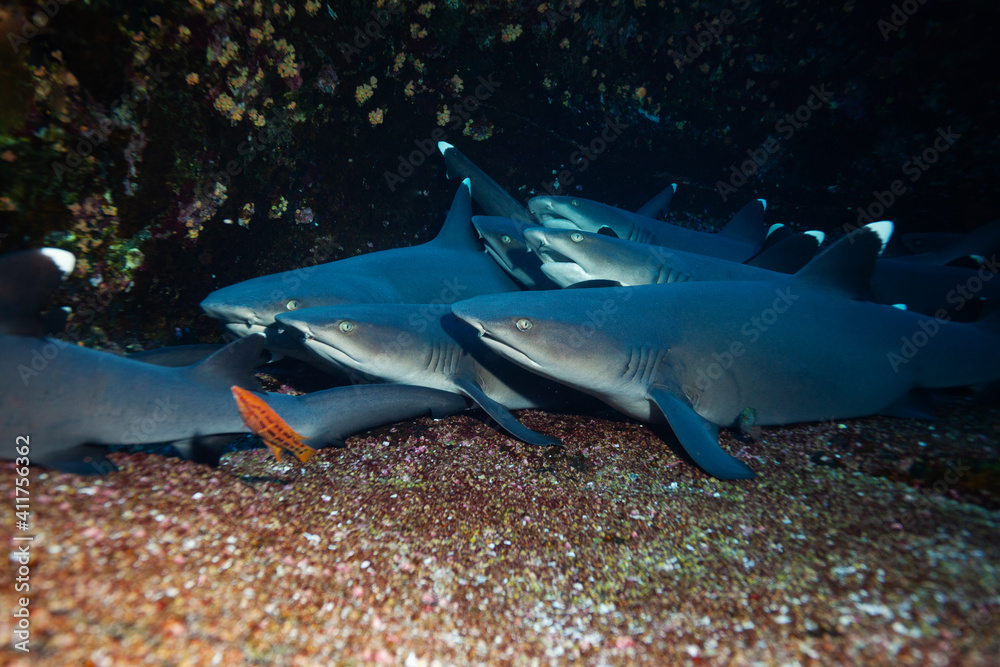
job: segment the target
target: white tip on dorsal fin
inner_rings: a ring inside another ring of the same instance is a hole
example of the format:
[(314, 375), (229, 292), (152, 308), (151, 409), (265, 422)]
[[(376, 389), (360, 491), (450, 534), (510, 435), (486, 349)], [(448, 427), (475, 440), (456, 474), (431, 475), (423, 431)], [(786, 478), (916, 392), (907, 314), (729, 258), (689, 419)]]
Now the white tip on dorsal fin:
[(881, 256), (892, 235), (894, 228), (894, 223), (888, 220), (871, 223), (865, 226), (873, 229), (879, 236), (882, 244), (878, 254)]
[(479, 251), (478, 234), (472, 224), (471, 193), (471, 181), (468, 177), (460, 183), (445, 221), (439, 233), (431, 242), (458, 249), (469, 249)]
[(766, 235), (766, 237), (770, 237), (772, 233), (781, 228), (785, 226), (783, 223), (775, 223), (768, 228)]
[(71, 252), (57, 248), (47, 247), (40, 249), (39, 252), (49, 258), (58, 268), (64, 277), (70, 275), (73, 271), (75, 267), (75, 257)]
[(761, 246), (766, 237), (766, 232), (763, 219), (767, 203), (762, 199), (758, 199), (746, 204), (719, 233), (723, 237), (750, 244), (756, 247)]
[(439, 141), (437, 144), (437, 148), (442, 155), (449, 149), (454, 148), (454, 146), (444, 141)]
[(815, 287), (841, 293), (850, 298), (871, 299), (871, 277), (878, 257), (891, 235), (893, 226), (891, 222), (884, 221), (869, 224), (846, 235), (816, 257), (795, 274), (796, 278)]
[(895, 303), (897, 304), (892, 304), (892, 307), (901, 310), (908, 310), (907, 304), (903, 303)]
[(806, 235), (814, 237), (817, 241), (817, 245), (821, 245), (825, 239), (825, 235), (823, 232), (816, 230), (805, 231)]

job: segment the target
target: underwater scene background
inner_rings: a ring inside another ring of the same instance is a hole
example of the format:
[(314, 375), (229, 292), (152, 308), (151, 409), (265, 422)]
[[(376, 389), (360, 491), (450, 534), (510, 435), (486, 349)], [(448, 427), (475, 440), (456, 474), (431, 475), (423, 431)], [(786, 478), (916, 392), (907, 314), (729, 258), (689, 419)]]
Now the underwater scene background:
[[(437, 141), (451, 142), (522, 202), (541, 194), (573, 194), (633, 210), (672, 182), (678, 183), (670, 218), (693, 229), (716, 230), (749, 200), (767, 199), (766, 221), (824, 231), (831, 240), (871, 220), (893, 219), (897, 232), (970, 231), (1000, 217), (1000, 81), (996, 69), (1000, 5), (982, 1), (808, 2), (630, 0), (557, 2), (333, 2), (50, 0), (0, 3), (0, 253), (47, 245), (72, 251), (78, 263), (54, 303), (71, 307), (71, 341), (116, 353), (221, 339), (215, 323), (197, 307), (208, 292), (249, 278), (428, 240), (438, 232), (458, 183), (447, 180)], [(121, 472), (91, 479), (34, 469), (30, 655), (12, 647), (17, 618), (3, 614), (1, 656), (11, 664), (632, 664), (996, 664), (1000, 649), (1000, 516), (1000, 411), (959, 392), (937, 422), (876, 418), (768, 429), (747, 451), (761, 477), (752, 483), (720, 482), (689, 466), (643, 426), (608, 412), (590, 418), (525, 412), (524, 423), (558, 434), (569, 447), (543, 450), (503, 437), (472, 416), (417, 420), (367, 433), (303, 466), (275, 462), (260, 448), (233, 453), (219, 470), (144, 454), (115, 454)], [(16, 568), (0, 570), (3, 608), (15, 609)], [(14, 499), (13, 465), (4, 464), (0, 487)], [(14, 506), (5, 502), (0, 521), (14, 527)], [(730, 452), (745, 446), (726, 435)]]

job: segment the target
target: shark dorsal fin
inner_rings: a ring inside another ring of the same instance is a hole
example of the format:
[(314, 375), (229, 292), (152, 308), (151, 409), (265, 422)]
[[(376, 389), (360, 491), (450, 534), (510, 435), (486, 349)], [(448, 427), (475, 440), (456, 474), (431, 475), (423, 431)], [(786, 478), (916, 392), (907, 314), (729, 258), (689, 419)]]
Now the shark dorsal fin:
[(766, 209), (766, 201), (762, 199), (757, 199), (746, 204), (719, 233), (720, 235), (733, 240), (760, 246), (765, 241), (767, 230), (764, 224), (764, 213)]
[(205, 384), (223, 386), (228, 388), (235, 384), (247, 390), (256, 391), (260, 390), (259, 382), (252, 372), (253, 368), (259, 365), (266, 336), (259, 334), (254, 334), (232, 342), (203, 360), (185, 368), (192, 378)]
[(33, 336), (45, 336), (51, 327), (40, 315), (58, 288), (62, 278), (73, 271), (75, 260), (71, 252), (54, 248), (42, 248), (13, 253), (0, 258), (0, 332), (14, 335)]
[(841, 293), (849, 298), (862, 299), (871, 299), (870, 284), (876, 261), (892, 234), (893, 224), (887, 220), (867, 225), (850, 233), (836, 242), (795, 274), (795, 278), (808, 283), (813, 286)]
[(471, 206), (471, 182), (470, 178), (465, 178), (461, 183), (454, 197), (446, 219), (439, 233), (432, 242), (442, 246), (457, 249), (466, 249), (480, 251), (480, 247), (477, 239), (478, 235), (471, 222), (472, 215)]
[(640, 208), (636, 212), (637, 214), (653, 218), (659, 219), (668, 208), (672, 197), (676, 191), (677, 187), (677, 183), (672, 183), (648, 201)]
[(811, 260), (819, 246), (819, 240), (815, 235), (802, 233), (793, 233), (793, 234), (776, 243), (772, 244), (744, 263), (744, 264), (782, 273), (792, 274), (801, 269)]

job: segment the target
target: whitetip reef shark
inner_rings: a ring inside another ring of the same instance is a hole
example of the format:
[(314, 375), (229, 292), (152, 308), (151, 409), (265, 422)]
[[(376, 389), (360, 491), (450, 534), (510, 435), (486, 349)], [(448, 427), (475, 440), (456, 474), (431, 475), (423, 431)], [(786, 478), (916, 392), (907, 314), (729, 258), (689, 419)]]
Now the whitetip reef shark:
[(761, 251), (768, 232), (763, 221), (766, 203), (763, 199), (754, 200), (743, 207), (719, 233), (707, 233), (657, 221), (643, 215), (579, 197), (557, 196), (538, 196), (528, 200), (529, 209), (545, 227), (568, 228), (596, 233), (609, 231), (619, 238), (741, 262), (748, 260)]
[(455, 318), (449, 309), (439, 316), (427, 317), (427, 307), (408, 304), (358, 304), (307, 309), (277, 316), (279, 326), (293, 327), (304, 337), (303, 344), (317, 354), (360, 373), (364, 378), (423, 386), (461, 394), (471, 399), (512, 436), (533, 445), (561, 445), (557, 438), (536, 432), (522, 425), (508, 410), (528, 409), (565, 410), (588, 406), (592, 399), (555, 382), (539, 377), (498, 355), (482, 343), (476, 330)]
[[(459, 187), (440, 233), (431, 241), (416, 246), (379, 251), (327, 263), (254, 278), (212, 292), (201, 303), (202, 310), (221, 323), (229, 334), (239, 336), (265, 332), (278, 314), (305, 308), (346, 303), (396, 303), (449, 304), (461, 299), (481, 294), (519, 290), (518, 285), (483, 251), (471, 222), (471, 184), (467, 178)], [(280, 351), (294, 355), (294, 350), (282, 349)]]
[[(14, 445), (30, 444), (29, 462), (78, 473), (101, 473), (116, 469), (106, 457), (107, 445), (177, 443), (179, 452), (194, 460), (215, 465), (221, 450), (205, 445), (206, 439), (218, 443), (212, 436), (248, 434), (230, 390), (233, 385), (256, 390), (259, 385), (250, 371), (260, 360), (264, 336), (256, 335), (234, 342), (192, 366), (168, 367), (77, 346), (61, 339), (45, 337), (52, 329), (39, 313), (49, 301), (62, 276), (72, 272), (74, 257), (66, 251), (50, 248), (17, 252), (0, 258), (0, 459), (14, 460), (21, 456)], [(301, 396), (254, 392), (302, 436), (312, 439), (315, 447), (342, 444), (344, 437), (372, 427), (430, 413), (441, 417), (467, 408), (465, 398), (450, 393), (406, 385), (371, 385), (336, 388)], [(165, 353), (164, 360), (179, 359), (177, 354)]]
[(753, 478), (753, 470), (718, 446), (719, 427), (770, 425), (859, 417), (885, 411), (914, 389), (951, 387), (996, 381), (1000, 376), (998, 315), (975, 324), (945, 322), (864, 300), (875, 262), (891, 232), (891, 223), (874, 223), (838, 241), (799, 272), (764, 281), (704, 282), (497, 295), (470, 299), (453, 305), (455, 315), (475, 327), (486, 345), (523, 367), (592, 395), (639, 421), (669, 424), (685, 451), (705, 472), (722, 479)]

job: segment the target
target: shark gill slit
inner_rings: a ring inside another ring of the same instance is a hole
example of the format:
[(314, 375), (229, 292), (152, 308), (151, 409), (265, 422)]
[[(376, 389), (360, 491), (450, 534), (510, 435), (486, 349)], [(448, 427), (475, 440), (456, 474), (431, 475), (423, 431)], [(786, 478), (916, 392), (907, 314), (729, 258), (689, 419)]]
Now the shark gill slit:
[(643, 386), (648, 385), (650, 381), (655, 375), (665, 353), (646, 347), (632, 347), (630, 353), (623, 376), (624, 381), (631, 382), (637, 378)]
[(457, 364), (459, 355), (457, 346), (445, 343), (438, 343), (432, 346), (430, 360), (427, 368), (434, 373), (444, 375), (450, 375), (454, 374)]

